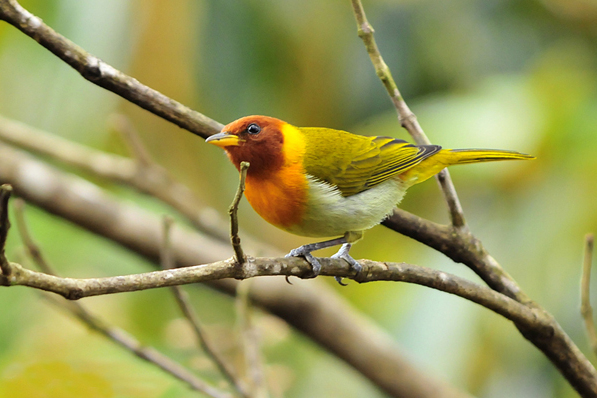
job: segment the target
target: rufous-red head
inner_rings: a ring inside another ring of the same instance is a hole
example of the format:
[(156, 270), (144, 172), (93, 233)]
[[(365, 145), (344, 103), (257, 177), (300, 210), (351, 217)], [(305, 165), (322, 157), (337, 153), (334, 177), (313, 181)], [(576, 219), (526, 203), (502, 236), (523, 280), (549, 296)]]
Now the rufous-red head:
[(284, 160), (283, 148), (284, 138), (282, 128), (285, 122), (276, 118), (255, 115), (241, 118), (225, 126), (221, 132), (207, 138), (206, 142), (220, 147), (224, 149), (232, 163), (239, 169), (241, 161), (246, 161), (250, 163), (249, 173), (254, 176), (275, 171), (282, 167)]

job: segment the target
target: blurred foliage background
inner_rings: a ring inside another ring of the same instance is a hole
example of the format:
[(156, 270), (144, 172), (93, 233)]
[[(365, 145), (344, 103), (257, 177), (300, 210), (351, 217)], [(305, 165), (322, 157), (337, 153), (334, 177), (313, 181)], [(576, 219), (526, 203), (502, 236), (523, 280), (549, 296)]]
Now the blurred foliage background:
[[(446, 147), (483, 147), (513, 149), (537, 155), (537, 161), (475, 165), (451, 169), (471, 229), (528, 294), (553, 314), (593, 363), (579, 313), (579, 285), (584, 233), (597, 230), (597, 8), (595, 0), (364, 0), (364, 4), (382, 52), (398, 84), (431, 140)], [(349, 0), (283, 0), (22, 0), (21, 4), (71, 40), (125, 73), (224, 124), (249, 113), (275, 116), (301, 126), (325, 126), (365, 134), (407, 138), (358, 38)], [(106, 122), (112, 113), (125, 113), (134, 123), (153, 156), (223, 215), (236, 189), (237, 174), (219, 149), (89, 83), (42, 47), (7, 24), (0, 22), (0, 114), (104, 151), (126, 154), (125, 147)], [(571, 397), (576, 395), (546, 358), (523, 338), (509, 322), (470, 302), (425, 288), (393, 283), (376, 283), (360, 286), (353, 283), (338, 290), (388, 331), (417, 366), (479, 397)], [(0, 289), (0, 397), (104, 397), (189, 397), (193, 394), (176, 381), (107, 342), (26, 288)], [(346, 365), (268, 315), (258, 316), (274, 397), (380, 397), (384, 395)], [(216, 382), (218, 373), (192, 345), (193, 341), (168, 291), (153, 291), (84, 300), (99, 314)], [(111, 275), (149, 270), (150, 264), (123, 249), (32, 207), (28, 214), (32, 232), (59, 273), (75, 277)], [(354, 258), (410, 262), (434, 267), (479, 281), (471, 272), (423, 245), (378, 226), (353, 249)], [(235, 318), (232, 300), (202, 288), (190, 290), (198, 312), (224, 351), (234, 352)], [(437, 222), (447, 222), (446, 207), (434, 181), (412, 188), (401, 207)], [(277, 232), (243, 203), (240, 217), (245, 230), (287, 251), (309, 240)], [(94, 181), (122, 197), (162, 213), (170, 210), (125, 188)], [(10, 258), (28, 264), (14, 230), (7, 247)], [(53, 378), (55, 391), (40, 392), (40, 386)]]

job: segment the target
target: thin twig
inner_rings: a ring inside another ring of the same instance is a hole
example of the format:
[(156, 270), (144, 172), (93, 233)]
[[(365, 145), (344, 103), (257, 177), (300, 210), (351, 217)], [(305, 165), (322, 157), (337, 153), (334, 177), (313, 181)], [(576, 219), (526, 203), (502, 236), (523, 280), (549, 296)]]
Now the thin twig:
[[(211, 342), (190, 302), (188, 294), (179, 286), (172, 286), (171, 288), (180, 309), (194, 332), (197, 342), (202, 348), (207, 355), (211, 358), (221, 373), (230, 383), (243, 397), (247, 397), (244, 386), (235, 374), (233, 370), (215, 348)], [(172, 255), (170, 231), (173, 223), (173, 219), (167, 216), (163, 218), (163, 242), (161, 254), (161, 263), (162, 269), (171, 269), (175, 267), (174, 260)]]
[[(384, 61), (378, 48), (374, 36), (374, 29), (367, 20), (361, 0), (351, 0), (354, 14), (357, 22), (358, 36), (362, 39), (377, 74), (389, 95), (398, 114), (398, 118), (401, 124), (419, 145), (427, 145), (431, 143), (425, 134), (415, 115), (410, 109), (404, 100), (392, 76), (390, 69)], [(436, 177), (441, 188), (448, 206), (451, 219), (451, 224), (458, 229), (467, 230), (464, 214), (455, 189), (448, 171), (444, 169)]]
[[(204, 205), (200, 199), (187, 187), (178, 181), (164, 168), (153, 161), (141, 142), (132, 131), (124, 132), (128, 129), (122, 125), (118, 127), (134, 155), (134, 160), (114, 154), (110, 154), (79, 144), (8, 118), (0, 116), (0, 140), (57, 161), (119, 184), (123, 184), (134, 188), (141, 192), (159, 199), (173, 208), (185, 217), (199, 230), (228, 243), (228, 231), (220, 225), (226, 224), (223, 219), (218, 219), (216, 211)], [(115, 125), (125, 123), (112, 118), (111, 122)]]
[(10, 229), (10, 223), (8, 213), (8, 203), (13, 190), (11, 185), (7, 184), (0, 185), (0, 256), (4, 256), (5, 245), (9, 229)]
[(108, 120), (109, 125), (117, 132), (120, 134), (127, 146), (130, 152), (139, 164), (140, 168), (146, 168), (155, 163), (152, 158), (147, 149), (143, 144), (136, 129), (128, 117), (122, 114), (112, 114)]
[(237, 213), (239, 204), (245, 189), (245, 182), (247, 171), (251, 163), (243, 161), (240, 165), (239, 184), (235, 196), (231, 205), (229, 208), (230, 222), (230, 239), (235, 253), (235, 257), (238, 263), (242, 265), (245, 260), (245, 256), (241, 246), (241, 241), (238, 234), (239, 226)]
[(242, 350), (244, 354), (244, 362), (247, 376), (251, 383), (251, 398), (265, 398), (269, 397), (266, 380), (264, 374), (263, 364), (259, 342), (260, 338), (252, 321), (252, 310), (249, 295), (252, 280), (247, 280), (237, 286), (236, 304), (237, 320), (239, 329), (240, 339), (242, 343)]
[(162, 244), (160, 248), (160, 262), (161, 268), (165, 270), (175, 268), (176, 264), (172, 253), (171, 240), (171, 229), (174, 222), (173, 218), (169, 216), (162, 216)]
[(68, 311), (82, 322), (92, 329), (104, 336), (119, 346), (131, 352), (138, 357), (156, 366), (177, 379), (182, 381), (188, 385), (191, 389), (201, 392), (213, 398), (232, 398), (230, 395), (215, 388), (207, 384), (197, 377), (187, 369), (158, 351), (152, 347), (145, 346), (130, 334), (119, 328), (109, 325), (89, 312), (79, 303), (68, 301), (49, 294), (43, 295), (52, 303)]
[(45, 273), (52, 275), (57, 275), (49, 263), (45, 258), (39, 247), (31, 236), (25, 218), (25, 200), (18, 198), (13, 202), (15, 217), (15, 221), (22, 241), (28, 254), (33, 260), (36, 265)]
[[(94, 315), (84, 307), (81, 303), (68, 301), (47, 293), (43, 297), (60, 307), (67, 310), (90, 328), (98, 332), (116, 344), (158, 367), (178, 379), (188, 384), (190, 388), (215, 398), (230, 398), (229, 395), (214, 388), (205, 383), (179, 364), (159, 352), (151, 347), (144, 346), (132, 336), (121, 329), (111, 326)], [(47, 274), (57, 276), (37, 244), (31, 236), (25, 217), (25, 202), (18, 198), (15, 202), (15, 221), (22, 241), (29, 255), (36, 265)]]
[(5, 255), (5, 247), (8, 234), (10, 227), (10, 222), (8, 212), (8, 203), (13, 190), (11, 185), (7, 184), (0, 185), (0, 285), (9, 285), (10, 269), (9, 263)]
[(590, 281), (594, 243), (594, 234), (587, 234), (585, 237), (585, 246), (582, 277), (581, 282), (581, 314), (584, 320), (585, 325), (589, 341), (593, 351), (597, 356), (597, 333), (593, 317), (593, 311), (590, 302)]

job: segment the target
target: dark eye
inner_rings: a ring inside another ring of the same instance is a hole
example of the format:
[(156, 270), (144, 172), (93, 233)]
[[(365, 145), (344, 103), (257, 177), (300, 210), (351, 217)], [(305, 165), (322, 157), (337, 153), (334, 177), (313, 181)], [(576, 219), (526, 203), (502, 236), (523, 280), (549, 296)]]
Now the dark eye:
[(248, 125), (246, 130), (247, 130), (248, 133), (253, 135), (257, 134), (261, 131), (261, 127), (258, 125), (254, 123), (252, 123)]

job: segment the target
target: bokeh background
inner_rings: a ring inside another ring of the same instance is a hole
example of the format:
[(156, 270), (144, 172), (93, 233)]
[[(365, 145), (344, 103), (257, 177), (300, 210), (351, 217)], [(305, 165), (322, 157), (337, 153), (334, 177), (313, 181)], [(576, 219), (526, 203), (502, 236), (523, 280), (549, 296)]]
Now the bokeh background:
[[(451, 172), (472, 230), (529, 295), (553, 314), (592, 362), (596, 361), (588, 346), (579, 311), (579, 287), (584, 233), (597, 231), (597, 7), (594, 0), (363, 0), (381, 50), (403, 94), (432, 141), (447, 147), (484, 147), (520, 150), (538, 156), (534, 162), (495, 163), (454, 168)], [(301, 126), (326, 126), (369, 135), (388, 135), (408, 140), (358, 38), (349, 0), (21, 0), (21, 4), (71, 40), (125, 73), (224, 124), (249, 113), (275, 116)], [(0, 23), (0, 114), (72, 140), (109, 152), (127, 154), (126, 148), (107, 122), (112, 113), (123, 113), (131, 119), (154, 158), (224, 216), (236, 188), (237, 174), (219, 149), (89, 83), (38, 44), (5, 23)], [(341, 288), (329, 283), (387, 330), (417, 366), (479, 397), (574, 397), (575, 393), (544, 356), (506, 320), (470, 302), (422, 287), (393, 283), (354, 284)], [(85, 385), (96, 397), (195, 397), (183, 385), (107, 342), (48, 303), (29, 288), (0, 289), (0, 397), (80, 397)], [(353, 370), (277, 320), (261, 314), (258, 318), (274, 397), (384, 397)], [(96, 312), (216, 382), (217, 374), (204, 356), (193, 348), (193, 340), (167, 290), (85, 299)], [(32, 207), (27, 214), (33, 234), (61, 275), (83, 277), (147, 271), (152, 266), (124, 249)], [(378, 226), (352, 249), (354, 258), (409, 262), (434, 267), (479, 281), (471, 272), (423, 245)], [(234, 302), (207, 289), (190, 289), (198, 312), (224, 350), (234, 351), (235, 329)], [(411, 189), (401, 207), (437, 222), (447, 222), (446, 206), (433, 180)], [(309, 241), (276, 231), (243, 203), (240, 218), (244, 230), (286, 251)], [(171, 210), (128, 189), (93, 180), (114, 193), (162, 214)], [(14, 231), (7, 247), (10, 258), (28, 264)], [(57, 380), (54, 393), (36, 391), (46, 378)]]

